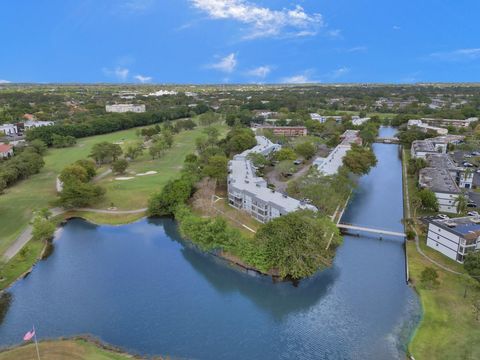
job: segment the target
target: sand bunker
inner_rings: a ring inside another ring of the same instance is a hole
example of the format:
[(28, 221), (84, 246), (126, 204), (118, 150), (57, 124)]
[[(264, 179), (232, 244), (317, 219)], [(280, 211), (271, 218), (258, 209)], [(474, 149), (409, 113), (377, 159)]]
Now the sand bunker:
[(134, 177), (116, 177), (115, 180), (120, 180), (122, 181), (134, 179)]
[(147, 171), (149, 172), (141, 173), (140, 173), (135, 176), (143, 176), (157, 174), (157, 171)]

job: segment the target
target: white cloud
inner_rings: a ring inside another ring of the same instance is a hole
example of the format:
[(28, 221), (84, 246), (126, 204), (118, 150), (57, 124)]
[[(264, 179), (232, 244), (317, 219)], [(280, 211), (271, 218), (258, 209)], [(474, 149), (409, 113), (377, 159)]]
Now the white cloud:
[(7, 84), (12, 82), (7, 80), (1, 79), (0, 80), (0, 84)]
[(353, 47), (346, 49), (345, 48), (345, 52), (350, 53), (365, 52), (369, 49), (365, 46), (355, 46), (357, 47)]
[(116, 67), (116, 68), (112, 70), (113, 69), (104, 68), (103, 70), (104, 74), (111, 77), (115, 77), (116, 79), (120, 81), (124, 81), (127, 80), (129, 73), (129, 69), (124, 67)]
[(222, 58), (216, 63), (210, 65), (207, 67), (214, 69), (227, 73), (232, 73), (235, 69), (237, 65), (237, 61), (236, 54), (232, 53)]
[(333, 71), (330, 75), (330, 76), (332, 79), (336, 79), (341, 77), (349, 73), (350, 72), (350, 68), (346, 67), (342, 67)]
[(401, 27), (397, 25), (395, 25), (391, 28), (396, 31), (401, 30)]
[(285, 78), (281, 79), (281, 83), (290, 84), (299, 84), (312, 83), (317, 81), (312, 80), (307, 73), (302, 73), (304, 74), (299, 74), (288, 77), (283, 77)]
[(447, 52), (438, 52), (430, 54), (430, 57), (435, 59), (447, 61), (469, 61), (473, 60), (480, 59), (480, 48), (467, 48), (463, 49), (459, 49)]
[(310, 14), (306, 13), (302, 7), (298, 5), (292, 9), (273, 10), (267, 7), (260, 6), (245, 0), (190, 0), (194, 7), (208, 14), (211, 19), (230, 19), (248, 25), (249, 29), (246, 38), (255, 38), (277, 36), (283, 34), (292, 36), (309, 36), (317, 34), (319, 28), (324, 26), (322, 15), (317, 13)]
[(142, 83), (146, 83), (152, 81), (153, 78), (150, 76), (144, 76), (139, 74), (135, 76), (134, 75), (134, 80), (135, 79)]
[(252, 69), (247, 72), (247, 75), (264, 79), (265, 78), (268, 76), (272, 69), (270, 66), (259, 66), (259, 67)]

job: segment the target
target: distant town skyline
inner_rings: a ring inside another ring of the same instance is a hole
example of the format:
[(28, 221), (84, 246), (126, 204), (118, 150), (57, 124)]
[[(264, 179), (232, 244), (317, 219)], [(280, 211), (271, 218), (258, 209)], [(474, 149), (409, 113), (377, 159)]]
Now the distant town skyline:
[(195, 83), (202, 84), (225, 83), (366, 83), (480, 82), (480, 47), (477, 15), (480, 11), (480, 2), (471, 0), (459, 2), (425, 0), (421, 2), (404, 2), (329, 0), (320, 1), (306, 0), (175, 0), (55, 0), (41, 3), (29, 0), (21, 2), (3, 2), (0, 6), (0, 31), (4, 34), (0, 59), (0, 84), (13, 82), (146, 83)]

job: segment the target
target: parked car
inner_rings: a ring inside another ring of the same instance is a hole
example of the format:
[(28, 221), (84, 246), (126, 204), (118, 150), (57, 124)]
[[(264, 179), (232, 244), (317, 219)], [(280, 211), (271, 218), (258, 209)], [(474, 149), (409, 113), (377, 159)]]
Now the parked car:
[(477, 204), (474, 202), (469, 202), (467, 205), (468, 208), (477, 208)]
[(294, 163), (294, 165), (301, 165), (302, 164), (302, 160), (295, 160)]
[(472, 158), (472, 155), (468, 154), (464, 155), (464, 158)]
[(479, 216), (479, 213), (476, 211), (471, 211), (467, 213), (467, 215), (472, 216)]
[(474, 165), (468, 162), (463, 162), (463, 166), (466, 167), (473, 167)]
[(470, 154), (473, 156), (480, 156), (480, 152), (475, 151)]
[(438, 214), (437, 217), (441, 219), (446, 220), (450, 218), (446, 215), (444, 214)]

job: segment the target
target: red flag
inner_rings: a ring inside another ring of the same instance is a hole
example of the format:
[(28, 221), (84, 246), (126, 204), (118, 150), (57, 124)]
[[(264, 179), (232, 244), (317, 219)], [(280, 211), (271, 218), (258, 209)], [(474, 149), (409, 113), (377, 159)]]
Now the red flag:
[(32, 339), (35, 335), (35, 331), (33, 328), (32, 330), (26, 333), (23, 338), (24, 341), (28, 341)]

